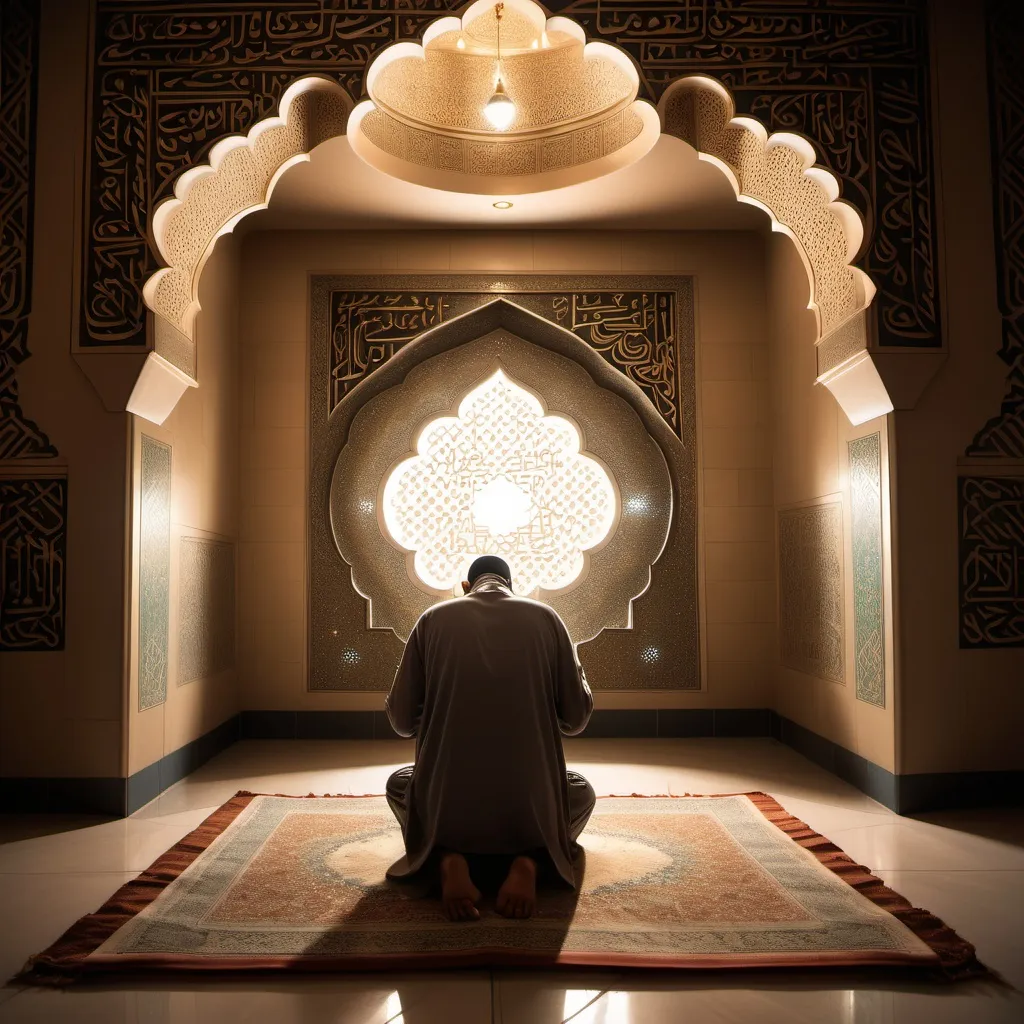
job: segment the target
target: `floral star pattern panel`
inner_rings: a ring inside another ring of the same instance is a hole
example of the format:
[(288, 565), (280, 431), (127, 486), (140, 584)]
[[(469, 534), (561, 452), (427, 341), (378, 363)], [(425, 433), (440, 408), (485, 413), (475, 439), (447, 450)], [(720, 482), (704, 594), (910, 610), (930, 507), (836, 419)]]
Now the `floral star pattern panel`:
[(417, 454), (394, 467), (383, 489), (383, 517), (389, 533), (399, 546), (414, 552), (414, 570), (421, 581), (438, 591), (451, 591), (466, 577), (471, 561), (481, 554), (497, 554), (509, 562), (516, 594), (533, 594), (537, 589), (560, 590), (572, 585), (585, 569), (586, 551), (607, 538), (617, 516), (616, 490), (602, 464), (580, 452), (580, 434), (573, 424), (561, 417), (546, 415), (541, 400), (500, 371), (464, 397), (456, 417), (442, 417), (428, 424), (417, 441)]
[(65, 619), (67, 516), (67, 480), (61, 477), (0, 479), (0, 651), (34, 651), (63, 650), (65, 641)]
[(960, 553), (960, 648), (1024, 647), (1024, 478), (961, 477), (959, 483)]

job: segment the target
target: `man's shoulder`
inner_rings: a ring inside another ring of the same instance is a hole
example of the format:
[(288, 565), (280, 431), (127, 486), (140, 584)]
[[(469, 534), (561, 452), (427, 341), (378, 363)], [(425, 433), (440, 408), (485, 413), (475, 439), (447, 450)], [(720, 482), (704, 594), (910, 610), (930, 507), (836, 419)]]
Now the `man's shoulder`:
[(426, 609), (420, 616), (419, 622), (424, 624), (449, 620), (472, 614), (472, 610), (477, 598), (487, 602), (497, 601), (503, 609), (514, 610), (521, 614), (534, 616), (538, 618), (561, 622), (559, 615), (550, 605), (535, 599), (512, 594), (504, 594), (496, 597), (492, 594), (485, 595), (472, 595), (442, 600)]

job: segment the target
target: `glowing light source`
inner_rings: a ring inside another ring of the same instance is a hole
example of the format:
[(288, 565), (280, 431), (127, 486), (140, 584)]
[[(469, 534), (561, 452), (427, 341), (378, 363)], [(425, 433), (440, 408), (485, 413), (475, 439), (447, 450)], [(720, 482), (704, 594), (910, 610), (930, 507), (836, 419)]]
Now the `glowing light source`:
[(586, 561), (584, 553), (605, 541), (617, 520), (618, 494), (606, 470), (597, 460), (581, 452), (581, 438), (574, 424), (561, 417), (546, 414), (540, 399), (499, 371), (463, 397), (457, 416), (437, 418), (424, 428), (416, 444), (417, 454), (397, 464), (385, 481), (381, 509), (386, 531), (399, 546), (414, 553), (413, 568), (419, 579), (433, 590), (448, 591), (464, 579), (469, 565), (478, 554), (499, 554), (511, 564), (515, 592), (528, 595), (540, 588), (557, 591), (573, 584), (582, 574)]
[(509, 127), (515, 117), (516, 111), (515, 105), (506, 93), (501, 77), (501, 22), (504, 3), (499, 2), (495, 6), (495, 10), (497, 41), (497, 79), (495, 91), (485, 106), (484, 113), (487, 120), (497, 131), (504, 131)]
[(503, 131), (508, 128), (515, 116), (516, 111), (515, 106), (505, 91), (503, 82), (499, 79), (496, 85), (495, 92), (487, 102), (484, 112), (489, 123), (498, 131)]
[(501, 210), (505, 210), (513, 208), (513, 203), (506, 200), (494, 202), (492, 205), (495, 209)]

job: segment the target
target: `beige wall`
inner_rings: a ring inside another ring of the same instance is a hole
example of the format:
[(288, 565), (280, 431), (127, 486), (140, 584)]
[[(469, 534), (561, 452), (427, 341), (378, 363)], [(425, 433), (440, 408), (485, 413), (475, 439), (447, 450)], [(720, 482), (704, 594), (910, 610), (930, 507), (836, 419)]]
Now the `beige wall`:
[[(220, 724), (238, 711), (237, 667), (180, 685), (178, 667), (180, 620), (179, 603), (181, 539), (188, 536), (237, 544), (239, 529), (239, 394), (237, 320), (239, 289), (237, 240), (230, 236), (220, 240), (204, 271), (199, 294), (201, 306), (196, 329), (198, 388), (188, 389), (162, 427), (133, 416), (133, 516), (131, 628), (132, 645), (129, 669), (129, 774), (134, 773)], [(167, 696), (166, 702), (139, 712), (138, 679), (140, 437), (143, 433), (171, 446), (170, 605)]]
[(108, 412), (70, 352), (76, 325), (77, 224), (84, 129), (81, 103), (68, 103), (68, 96), (83, 96), (86, 68), (88, 5), (65, 5), (59, 12), (45, 4), (40, 43), (32, 312), (29, 323), (30, 357), (19, 368), (17, 376), (23, 412), (46, 432), (60, 454), (54, 459), (0, 462), (1, 474), (68, 474), (69, 522), (67, 540), (66, 647), (62, 652), (0, 653), (0, 776), (113, 777), (123, 774), (122, 742), (125, 562), (125, 490), (127, 485), (128, 415)]
[(766, 706), (769, 698), (769, 663), (775, 647), (774, 563), (763, 239), (747, 233), (519, 233), (450, 232), (372, 233), (254, 231), (244, 239), (241, 268), (246, 298), (240, 313), (242, 397), (242, 528), (240, 594), (242, 704), (252, 709), (331, 709), (382, 706), (382, 694), (306, 692), (305, 478), (306, 474), (307, 287), (309, 273), (510, 272), (534, 273), (685, 274), (696, 277), (699, 457), (702, 500), (701, 539), (706, 688), (701, 692), (599, 693), (598, 706)]
[[(882, 486), (883, 511), (888, 504), (888, 418), (884, 417), (853, 427), (826, 387), (816, 385), (815, 318), (807, 306), (810, 294), (807, 275), (793, 244), (782, 234), (773, 234), (767, 248), (767, 277), (771, 331), (770, 354), (774, 452), (774, 504), (777, 511), (829, 501), (841, 504), (843, 528), (844, 683), (818, 678), (782, 665), (778, 648), (770, 654), (776, 666), (773, 708), (786, 717), (891, 771), (895, 765), (891, 581), (888, 569), (885, 574), (884, 616), (886, 627), (886, 705), (883, 709), (855, 698), (855, 685), (851, 518), (847, 441), (876, 432), (881, 434)], [(888, 516), (883, 512), (883, 554), (890, 549)]]

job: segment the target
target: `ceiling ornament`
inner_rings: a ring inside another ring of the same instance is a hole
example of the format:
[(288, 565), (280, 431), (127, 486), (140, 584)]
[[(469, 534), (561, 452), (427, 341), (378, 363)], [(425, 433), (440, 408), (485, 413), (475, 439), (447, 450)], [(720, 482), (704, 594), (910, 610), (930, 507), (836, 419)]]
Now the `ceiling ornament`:
[[(626, 52), (603, 42), (588, 42), (581, 26), (567, 17), (548, 18), (533, 0), (477, 1), (461, 18), (444, 17), (428, 25), (420, 43), (401, 42), (386, 48), (370, 65), (365, 82), (370, 98), (355, 106), (346, 131), (354, 151), (371, 166), (402, 180), (449, 191), (493, 195), (538, 192), (591, 180), (637, 161), (651, 149), (661, 132), (657, 111), (645, 101), (637, 99), (639, 76)], [(495, 107), (501, 107), (509, 122), (492, 122)]]

